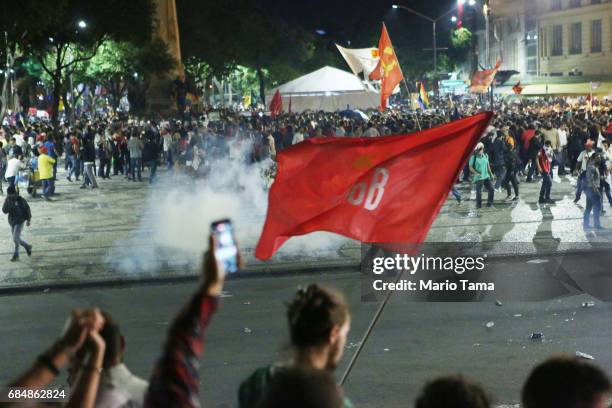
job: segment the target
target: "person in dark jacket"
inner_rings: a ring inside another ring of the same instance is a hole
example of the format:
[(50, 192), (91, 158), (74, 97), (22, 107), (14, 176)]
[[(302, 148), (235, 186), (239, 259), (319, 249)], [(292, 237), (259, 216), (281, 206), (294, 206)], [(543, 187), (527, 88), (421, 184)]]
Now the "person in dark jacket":
[(158, 154), (158, 146), (152, 137), (146, 139), (143, 149), (142, 156), (143, 162), (145, 166), (149, 167), (150, 172), (149, 179), (149, 183), (152, 184), (155, 178), (156, 174)]
[(600, 222), (600, 217), (602, 202), (599, 190), (600, 184), (600, 174), (598, 169), (600, 160), (600, 156), (598, 154), (594, 154), (589, 158), (585, 174), (584, 191), (587, 197), (587, 201), (583, 216), (583, 227), (586, 229), (591, 228), (590, 219), (591, 211), (593, 214), (594, 228), (597, 229), (604, 229), (603, 228)]
[(88, 138), (84, 138), (82, 148), (82, 160), (84, 163), (85, 169), (85, 176), (81, 188), (84, 189), (90, 184), (92, 189), (98, 188), (98, 186), (95, 175), (95, 157), (96, 155), (94, 143), (91, 137), (86, 137)]
[(501, 186), (504, 179), (505, 181), (506, 171), (505, 158), (506, 144), (504, 140), (505, 138), (502, 132), (498, 131), (494, 142), (493, 143), (493, 161), (492, 166), (496, 177), (496, 181), (494, 187), (497, 192)]
[(23, 246), (28, 256), (31, 256), (33, 246), (21, 239), (21, 234), (25, 223), (29, 227), (31, 220), (31, 210), (26, 200), (20, 196), (14, 186), (10, 186), (7, 190), (7, 197), (2, 208), (3, 213), (8, 214), (8, 221), (11, 228), (12, 236), (15, 246), (13, 257), (11, 259), (12, 262), (18, 261), (19, 257), (19, 250), (20, 246)]

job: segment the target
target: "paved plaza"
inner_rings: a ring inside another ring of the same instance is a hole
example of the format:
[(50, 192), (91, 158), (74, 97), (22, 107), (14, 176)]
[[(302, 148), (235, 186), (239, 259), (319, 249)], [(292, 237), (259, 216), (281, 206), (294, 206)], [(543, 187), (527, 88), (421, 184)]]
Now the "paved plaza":
[[(246, 272), (285, 272), (355, 266), (360, 262), (360, 247), (357, 242), (328, 233), (317, 233), (291, 239), (270, 261), (260, 262), (253, 257), (253, 250), (263, 224), (267, 199), (264, 188), (214, 190), (207, 186), (182, 179), (176, 180), (162, 169), (158, 184), (149, 185), (146, 180), (139, 183), (117, 176), (110, 180), (99, 180), (100, 188), (95, 190), (82, 190), (79, 183), (69, 183), (60, 168), (56, 190), (59, 194), (53, 202), (28, 197), (33, 213), (32, 227), (25, 229), (24, 238), (34, 245), (34, 254), (30, 259), (22, 253), (20, 263), (8, 262), (13, 250), (7, 222), (0, 223), (0, 271), (0, 288), (38, 287), (89, 283), (192, 277), (202, 249), (205, 245), (210, 221), (228, 216), (233, 219), (247, 262)], [(465, 200), (460, 205), (450, 196), (429, 233), (428, 241), (473, 243), (484, 251), (499, 255), (554, 253), (576, 250), (588, 250), (592, 243), (609, 242), (612, 238), (612, 223), (607, 212), (602, 224), (610, 229), (601, 232), (585, 231), (582, 227), (582, 212), (585, 198), (578, 204), (573, 203), (575, 180), (572, 176), (554, 179), (552, 196), (558, 201), (555, 205), (537, 205), (538, 183), (521, 183), (521, 199), (517, 202), (504, 202), (505, 192), (497, 193), (493, 207), (475, 211), (474, 192), (470, 192), (468, 183), (460, 186)], [(257, 184), (260, 176), (251, 174), (246, 180), (251, 185)]]

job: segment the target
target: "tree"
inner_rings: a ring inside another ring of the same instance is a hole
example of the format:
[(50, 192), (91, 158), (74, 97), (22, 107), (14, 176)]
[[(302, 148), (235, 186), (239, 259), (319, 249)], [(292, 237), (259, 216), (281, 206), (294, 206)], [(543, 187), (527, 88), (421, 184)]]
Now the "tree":
[[(102, 43), (93, 57), (74, 65), (73, 74), (75, 83), (82, 83), (94, 88), (98, 83), (111, 91), (113, 108), (117, 109), (121, 97), (129, 88), (140, 91), (140, 88), (146, 85), (146, 81), (153, 75), (161, 76), (174, 68), (174, 61), (167, 48), (166, 44), (159, 39), (155, 39), (141, 47), (137, 47), (133, 43), (108, 40)], [(90, 105), (95, 105), (96, 94), (90, 92)], [(82, 92), (76, 96), (75, 101), (81, 96)]]
[[(25, 0), (26, 3), (45, 3), (46, 11), (44, 17), (36, 21), (37, 29), (26, 33), (27, 51), (33, 55), (51, 79), (53, 86), (52, 119), (57, 125), (60, 96), (68, 94), (63, 78), (70, 77), (78, 64), (94, 57), (98, 49), (105, 40), (110, 39), (121, 41), (130, 41), (136, 44), (145, 44), (151, 37), (154, 5), (151, 0), (107, 0), (103, 2), (96, 0), (48, 0), (44, 2)], [(66, 105), (68, 100), (64, 98)]]
[(3, 1), (0, 5), (0, 60), (3, 67), (0, 77), (2, 80), (2, 84), (0, 120), (2, 120), (5, 114), (9, 104), (9, 100), (13, 97), (12, 91), (13, 87), (10, 84), (11, 80), (15, 78), (16, 69), (15, 64), (28, 48), (31, 37), (40, 31), (40, 27), (38, 22), (43, 21), (51, 10), (52, 6), (49, 2), (40, 2), (41, 4), (33, 0), (24, 0), (22, 1)]

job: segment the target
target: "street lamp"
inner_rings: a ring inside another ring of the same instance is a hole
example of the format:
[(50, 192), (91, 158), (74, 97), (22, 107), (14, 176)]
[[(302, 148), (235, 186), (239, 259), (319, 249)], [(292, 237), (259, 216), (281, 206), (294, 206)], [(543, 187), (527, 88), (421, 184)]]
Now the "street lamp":
[(458, 22), (457, 21), (457, 17), (456, 16), (452, 16), (451, 18), (451, 22), (454, 23)]
[[(432, 18), (413, 9), (402, 5), (395, 4), (391, 7), (394, 9), (401, 9), (405, 10), (422, 18), (427, 20), (432, 23), (433, 44), (434, 62), (434, 79), (435, 87), (436, 99), (438, 99), (438, 79), (437, 72), (438, 74), (437, 59), (437, 41), (436, 28), (437, 22), (441, 19), (446, 17), (457, 9), (459, 3), (457, 3), (451, 9), (435, 18)], [(455, 22), (457, 18), (453, 16), (454, 20), (452, 18), (451, 21)], [(459, 0), (460, 3), (466, 0)]]
[(87, 27), (87, 23), (83, 20), (80, 20), (78, 23), (78, 27), (83, 29)]

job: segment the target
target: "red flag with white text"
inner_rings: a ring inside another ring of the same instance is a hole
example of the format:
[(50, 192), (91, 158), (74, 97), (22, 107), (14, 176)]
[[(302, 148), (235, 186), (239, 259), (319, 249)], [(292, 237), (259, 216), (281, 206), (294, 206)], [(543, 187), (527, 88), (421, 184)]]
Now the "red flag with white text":
[(432, 224), (461, 170), (487, 126), (493, 114), (486, 112), (437, 127), (412, 134), (370, 138), (346, 138), (342, 137), (312, 138), (279, 152), (277, 156), (277, 176), (270, 190), (267, 216), (255, 254), (261, 260), (269, 259), (290, 237), (317, 231), (333, 232), (364, 242), (420, 243), (424, 241)]

